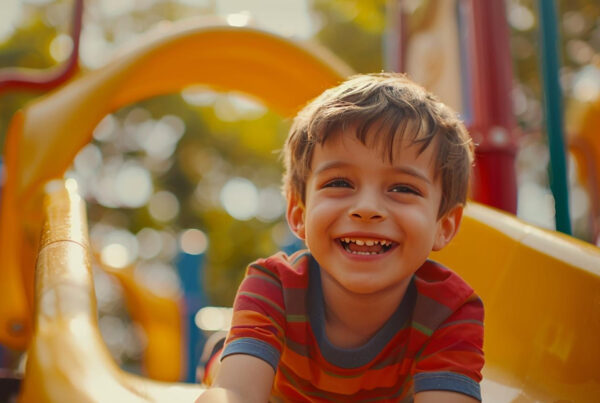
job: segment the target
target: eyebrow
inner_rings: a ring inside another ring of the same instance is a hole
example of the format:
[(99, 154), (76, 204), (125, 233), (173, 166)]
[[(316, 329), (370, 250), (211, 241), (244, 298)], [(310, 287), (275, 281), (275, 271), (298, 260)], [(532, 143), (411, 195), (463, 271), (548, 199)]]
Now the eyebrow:
[(393, 170), (400, 173), (409, 175), (418, 178), (431, 185), (432, 183), (430, 179), (420, 171), (409, 166), (401, 167), (394, 167)]
[(323, 172), (334, 169), (338, 169), (350, 166), (351, 164), (342, 161), (338, 161), (334, 160), (326, 163), (320, 166), (319, 168), (314, 171), (314, 174), (317, 175)]
[[(409, 166), (392, 167), (391, 170), (398, 173), (403, 174), (409, 175), (417, 178), (431, 185), (432, 184), (431, 180), (420, 171)], [(329, 170), (340, 169), (353, 165), (343, 161), (338, 161), (334, 160), (326, 163), (322, 165), (314, 171), (314, 175), (317, 175)]]

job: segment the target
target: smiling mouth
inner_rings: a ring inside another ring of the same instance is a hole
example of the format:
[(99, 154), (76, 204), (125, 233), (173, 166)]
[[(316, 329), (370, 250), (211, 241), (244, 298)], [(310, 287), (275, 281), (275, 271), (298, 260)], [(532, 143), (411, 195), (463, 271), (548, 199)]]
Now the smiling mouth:
[(360, 238), (341, 237), (337, 239), (341, 246), (349, 253), (360, 255), (377, 255), (387, 253), (395, 244), (395, 242), (388, 240), (382, 239)]

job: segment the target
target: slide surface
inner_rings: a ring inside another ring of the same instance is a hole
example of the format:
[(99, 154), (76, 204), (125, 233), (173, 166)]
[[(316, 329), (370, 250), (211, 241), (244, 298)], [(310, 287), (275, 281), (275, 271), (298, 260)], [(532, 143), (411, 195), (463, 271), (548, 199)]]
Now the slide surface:
[(486, 358), (482, 388), (485, 402), (516, 402), (553, 401), (595, 402), (600, 400), (600, 344), (597, 339), (600, 334), (600, 249), (589, 244), (559, 233), (543, 230), (523, 222), (508, 214), (472, 202), (468, 207), (458, 235), (446, 249), (432, 256), (456, 271), (474, 288), (484, 301), (486, 315), (484, 347)]

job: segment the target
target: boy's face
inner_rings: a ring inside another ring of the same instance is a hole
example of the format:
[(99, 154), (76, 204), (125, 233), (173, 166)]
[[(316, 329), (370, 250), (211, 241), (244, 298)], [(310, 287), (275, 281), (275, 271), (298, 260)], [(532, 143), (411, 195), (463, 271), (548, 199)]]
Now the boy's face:
[(431, 250), (440, 250), (451, 240), (458, 228), (462, 214), (462, 206), (456, 206), (441, 218), (437, 218), (442, 194), (440, 180), (434, 180), (433, 144), (419, 155), (417, 146), (400, 147), (391, 163), (383, 158), (380, 149), (363, 145), (351, 132), (332, 136), (323, 146), (317, 145), (314, 151), (310, 174), (308, 178), (304, 205), (293, 198), (288, 201), (288, 221), (292, 229), (306, 244), (327, 275), (348, 291), (360, 294), (369, 294), (395, 287), (404, 287), (414, 272), (423, 264)]

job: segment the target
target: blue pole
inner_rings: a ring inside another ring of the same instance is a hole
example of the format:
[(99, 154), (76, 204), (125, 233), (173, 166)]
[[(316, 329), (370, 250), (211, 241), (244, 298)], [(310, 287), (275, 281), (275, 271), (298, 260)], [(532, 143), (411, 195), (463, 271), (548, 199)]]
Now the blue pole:
[(557, 15), (556, 2), (552, 0), (538, 0), (538, 8), (542, 54), (541, 55), (541, 64), (543, 80), (545, 117), (547, 127), (550, 158), (550, 187), (555, 200), (555, 214), (556, 230), (571, 235), (571, 226), (569, 212), (569, 201), (567, 175), (566, 152), (564, 134), (562, 99), (559, 77), (559, 59), (558, 55), (559, 43), (559, 36), (557, 28)]
[(187, 344), (187, 368), (185, 381), (191, 383), (196, 383), (196, 367), (198, 364), (205, 341), (205, 337), (195, 323), (195, 316), (199, 309), (207, 305), (207, 300), (205, 295), (203, 282), (204, 254), (189, 254), (181, 251), (177, 259), (177, 266), (184, 294), (185, 308), (183, 321), (187, 329)]

